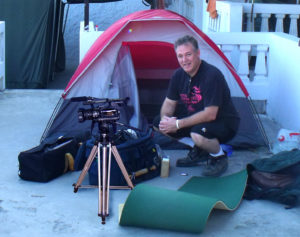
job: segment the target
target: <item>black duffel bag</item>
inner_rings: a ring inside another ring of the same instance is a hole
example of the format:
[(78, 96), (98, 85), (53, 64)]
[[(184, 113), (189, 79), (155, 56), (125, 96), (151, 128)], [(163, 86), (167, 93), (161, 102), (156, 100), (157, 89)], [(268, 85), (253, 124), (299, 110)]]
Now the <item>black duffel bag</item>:
[[(158, 152), (157, 146), (153, 140), (153, 134), (152, 130), (145, 132), (138, 132), (136, 131), (134, 136), (127, 131), (129, 130), (119, 130), (114, 136), (113, 140), (114, 142), (129, 176), (134, 185), (143, 181), (151, 179), (160, 175), (161, 165), (161, 156)], [(112, 153), (110, 180), (110, 186), (126, 186), (127, 184), (125, 179), (115, 159)], [(94, 146), (95, 140), (93, 139), (88, 141), (82, 145), (81, 150), (79, 150), (75, 159), (75, 169), (80, 170), (82, 169), (93, 146)], [(98, 185), (98, 166), (97, 159), (94, 159), (88, 172), (89, 174), (89, 183), (92, 185)]]
[(293, 150), (280, 152), (268, 158), (258, 159), (247, 165), (248, 176), (247, 187), (244, 194), (244, 198), (249, 200), (258, 199), (270, 200), (272, 201), (281, 203), (286, 205), (286, 208), (290, 208), (300, 206), (300, 150), (294, 148)]
[(69, 158), (65, 155), (69, 153), (73, 157), (75, 157), (78, 149), (78, 145), (73, 138), (60, 137), (47, 140), (47, 142), (42, 143), (38, 146), (26, 151), (20, 152), (18, 157), (19, 163), (19, 177), (25, 180), (41, 182), (47, 182), (59, 176), (68, 171), (69, 165)]

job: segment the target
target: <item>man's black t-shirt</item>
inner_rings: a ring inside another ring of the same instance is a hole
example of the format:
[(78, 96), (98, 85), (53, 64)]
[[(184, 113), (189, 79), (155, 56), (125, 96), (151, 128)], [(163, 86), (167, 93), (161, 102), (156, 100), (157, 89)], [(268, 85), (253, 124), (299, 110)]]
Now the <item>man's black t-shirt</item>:
[(172, 100), (181, 101), (185, 104), (188, 114), (190, 115), (203, 110), (205, 107), (212, 106), (218, 106), (219, 108), (216, 120), (224, 120), (230, 127), (239, 121), (239, 116), (232, 102), (229, 88), (223, 75), (220, 70), (213, 66), (202, 60), (199, 69), (195, 76), (191, 78), (182, 68), (177, 69), (171, 79), (168, 90), (167, 97)]

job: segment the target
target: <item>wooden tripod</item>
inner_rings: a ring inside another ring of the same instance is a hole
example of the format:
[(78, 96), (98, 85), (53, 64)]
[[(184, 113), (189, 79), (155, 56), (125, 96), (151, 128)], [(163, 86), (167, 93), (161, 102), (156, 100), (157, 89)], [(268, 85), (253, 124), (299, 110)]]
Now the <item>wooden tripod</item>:
[[(105, 224), (105, 219), (109, 214), (109, 189), (133, 189), (134, 186), (129, 176), (121, 158), (116, 146), (112, 145), (108, 138), (107, 134), (102, 134), (102, 142), (96, 141), (96, 142), (92, 149), (76, 184), (73, 184), (75, 194), (79, 188), (86, 188), (95, 187), (91, 185), (81, 186), (81, 184), (93, 161), (97, 154), (98, 156), (98, 187), (98, 205), (98, 214), (102, 219), (102, 224)], [(113, 153), (114, 157), (126, 181), (128, 186), (110, 186), (111, 157), (111, 153)], [(102, 158), (101, 160), (100, 153), (101, 148), (102, 150)], [(101, 168), (100, 162), (103, 164)], [(106, 158), (108, 153), (108, 159)], [(102, 172), (100, 171), (102, 167)]]

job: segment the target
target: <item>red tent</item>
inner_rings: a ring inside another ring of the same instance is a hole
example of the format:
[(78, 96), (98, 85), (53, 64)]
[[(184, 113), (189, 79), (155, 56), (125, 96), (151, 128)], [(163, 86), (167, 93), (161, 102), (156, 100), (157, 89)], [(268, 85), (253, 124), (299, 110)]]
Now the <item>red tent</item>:
[[(63, 102), (63, 108), (57, 108), (57, 111), (65, 110), (66, 104), (73, 110), (77, 109), (74, 106), (67, 103), (71, 97), (87, 96), (99, 98), (119, 98), (130, 97), (129, 106), (133, 106), (133, 115), (128, 119), (128, 123), (132, 126), (140, 128), (144, 126), (141, 119), (141, 109), (144, 114), (149, 112), (149, 104), (160, 106), (165, 96), (169, 78), (178, 65), (175, 53), (173, 49), (173, 44), (177, 38), (181, 37), (187, 34), (194, 36), (198, 40), (200, 51), (200, 57), (204, 60), (218, 67), (223, 73), (230, 88), (232, 96), (236, 98), (249, 98), (248, 92), (232, 65), (219, 48), (214, 42), (191, 22), (182, 16), (170, 11), (158, 9), (156, 10), (146, 10), (133, 13), (117, 21), (101, 34), (88, 51), (69, 82), (62, 96)], [(59, 131), (67, 131), (67, 127), (80, 128), (65, 114), (58, 112), (63, 115), (55, 115), (54, 124), (50, 123), (43, 136), (48, 136)], [(243, 115), (245, 108), (244, 104), (241, 108), (240, 114)], [(257, 136), (255, 134), (252, 141), (256, 144)], [(242, 137), (248, 139), (248, 130)], [(249, 109), (252, 117), (251, 121), (254, 121), (251, 109)], [(249, 121), (247, 121), (245, 126), (249, 126)], [(257, 131), (257, 125), (255, 129), (250, 129)]]

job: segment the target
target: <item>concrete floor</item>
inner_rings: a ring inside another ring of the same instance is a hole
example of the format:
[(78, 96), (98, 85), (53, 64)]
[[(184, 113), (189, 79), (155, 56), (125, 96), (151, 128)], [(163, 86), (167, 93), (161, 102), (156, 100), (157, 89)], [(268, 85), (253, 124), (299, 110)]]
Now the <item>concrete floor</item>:
[[(38, 145), (41, 136), (62, 91), (63, 90), (7, 90), (0, 93), (0, 161), (2, 168), (0, 174), (0, 236), (16, 237), (23, 236), (39, 237), (58, 236), (86, 237), (95, 236), (198, 236), (184, 233), (128, 227), (122, 227), (118, 225), (118, 205), (124, 203), (130, 191), (126, 190), (112, 190), (110, 197), (110, 215), (106, 220), (106, 224), (102, 226), (98, 213), (97, 205), (98, 201), (97, 189), (80, 189), (77, 193), (73, 192), (72, 184), (76, 182), (81, 172), (70, 172), (47, 183), (40, 183), (25, 181), (18, 177), (18, 153)], [(300, 224), (300, 207), (286, 210), (283, 205), (268, 201), (258, 200), (251, 201), (243, 200), (238, 209), (233, 212), (214, 210), (211, 215), (201, 236), (279, 236), (299, 236)], [(157, 177), (146, 182), (149, 184), (170, 189), (177, 189), (191, 177), (200, 175), (202, 167), (184, 168), (175, 167), (176, 158), (185, 156), (188, 150), (165, 150), (171, 159), (170, 177), (166, 178)], [(225, 175), (244, 169), (247, 163), (259, 158), (270, 156), (266, 148), (234, 151), (230, 159), (229, 168)], [(263, 122), (270, 139), (274, 139), (279, 128), (276, 124), (263, 116)], [(186, 172), (189, 176), (180, 176), (182, 172)]]

